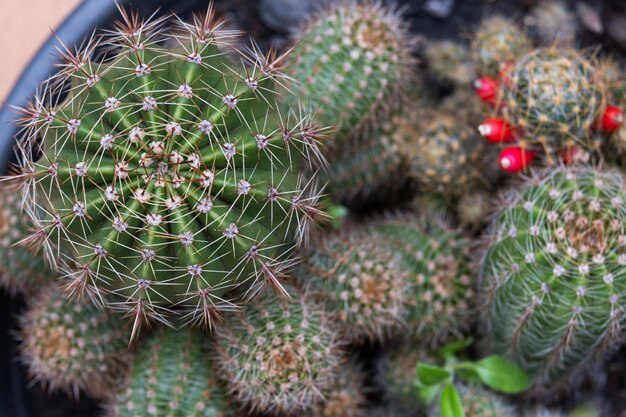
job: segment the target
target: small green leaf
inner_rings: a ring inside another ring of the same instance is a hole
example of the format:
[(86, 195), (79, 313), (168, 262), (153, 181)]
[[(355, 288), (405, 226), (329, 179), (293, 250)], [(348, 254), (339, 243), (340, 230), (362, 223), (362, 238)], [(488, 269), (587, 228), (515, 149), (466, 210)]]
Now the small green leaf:
[(441, 384), (434, 385), (428, 386), (423, 385), (415, 384), (417, 390), (417, 394), (421, 404), (427, 406), (431, 406), (438, 395), (441, 391)]
[(437, 352), (438, 356), (443, 359), (449, 359), (455, 356), (459, 352), (464, 350), (472, 345), (475, 340), (471, 337), (464, 340), (456, 341), (447, 344), (440, 348)]
[(502, 357), (493, 355), (483, 359), (475, 364), (474, 370), (484, 384), (496, 391), (508, 394), (515, 394), (520, 393), (528, 389), (530, 382), (528, 377), (524, 371), (516, 365)]
[(460, 396), (456, 388), (449, 382), (443, 389), (441, 397), (440, 405), (441, 413), (441, 417), (465, 417), (464, 411)]
[(418, 363), (417, 368), (417, 375), (419, 382), (423, 385), (429, 386), (438, 384), (450, 377), (450, 372), (443, 368), (435, 366), (422, 363)]

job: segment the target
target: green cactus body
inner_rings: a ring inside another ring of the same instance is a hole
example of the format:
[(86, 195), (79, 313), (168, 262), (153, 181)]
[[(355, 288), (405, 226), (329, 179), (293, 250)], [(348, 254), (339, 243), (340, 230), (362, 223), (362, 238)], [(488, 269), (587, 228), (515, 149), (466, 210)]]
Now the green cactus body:
[(472, 40), (471, 49), (472, 59), (476, 68), (476, 72), (481, 76), (486, 76), (498, 79), (502, 65), (514, 61), (519, 57), (527, 52), (531, 49), (531, 43), (529, 39), (514, 21), (500, 16), (495, 16), (482, 21)]
[(469, 187), (482, 181), (484, 160), (486, 154), (484, 141), (480, 138), (474, 128), (469, 125), (463, 117), (459, 118), (439, 113), (434, 116), (431, 122), (426, 125), (420, 132), (416, 132), (409, 126), (405, 134), (414, 137), (407, 151), (409, 154), (410, 174), (415, 180), (420, 190), (442, 193), (449, 197), (463, 193)]
[(588, 167), (553, 169), (530, 182), (510, 199), (494, 221), (494, 239), (486, 253), (481, 266), (483, 292), (488, 298), (485, 310), (488, 316), (490, 342), (495, 353), (508, 357), (524, 369), (534, 380), (535, 387), (554, 387), (617, 343), (624, 325), (623, 298), (626, 287), (626, 199), (622, 174), (601, 171)]
[(366, 405), (367, 401), (364, 392), (364, 376), (359, 367), (353, 360), (346, 363), (342, 364), (339, 372), (323, 402), (317, 404), (309, 415), (311, 417), (363, 417), (366, 413)]
[(328, 326), (326, 315), (320, 307), (302, 298), (295, 290), (289, 289), (292, 301), (269, 295), (262, 295), (246, 306), (242, 312), (229, 316), (217, 335), (217, 365), (228, 390), (235, 399), (252, 412), (264, 412), (288, 415), (309, 411), (327, 395), (337, 375), (339, 358), (336, 334)]
[(429, 43), (424, 51), (424, 57), (430, 74), (433, 79), (437, 80), (443, 84), (460, 85), (469, 85), (475, 76), (469, 52), (463, 45), (450, 41), (436, 41)]
[(575, 144), (587, 149), (592, 149), (595, 145), (590, 129), (605, 105), (604, 89), (593, 65), (576, 51), (568, 48), (543, 48), (534, 50), (520, 58), (508, 72), (500, 92), (504, 118), (513, 126), (520, 128), (525, 133), (521, 141), (528, 146), (554, 152)]
[(280, 114), (276, 109), (273, 83), (281, 75), (270, 68), (274, 64), (259, 56), (246, 58), (256, 64), (252, 70), (230, 62), (222, 51), (230, 36), (213, 18), (211, 8), (205, 16), (195, 16), (193, 24), (179, 23), (170, 42), (181, 46), (171, 49), (161, 48), (160, 22), (138, 23), (138, 17), (126, 15), (111, 43), (121, 51), (111, 62), (95, 63), (88, 60), (88, 51), (67, 56), (66, 77), (70, 85), (67, 99), (53, 108), (32, 108), (31, 128), (45, 137), (42, 159), (28, 162), (25, 171), (31, 173), (29, 187), (34, 189), (46, 215), (37, 220), (51, 245), (59, 243), (74, 257), (69, 262), (72, 285), (113, 292), (127, 299), (125, 307), (136, 317), (155, 315), (166, 321), (169, 306), (178, 306), (177, 317), (207, 323), (225, 302), (223, 296), (234, 287), (272, 280), (276, 270), (303, 236), (316, 198), (300, 180), (299, 169), (316, 154), (316, 131), (306, 118), (297, 120), (292, 113)]
[(52, 390), (61, 389), (73, 393), (76, 397), (81, 390), (97, 398), (105, 398), (110, 397), (120, 375), (128, 367), (129, 356), (127, 349), (127, 332), (123, 322), (113, 317), (88, 300), (68, 303), (62, 289), (55, 287), (47, 287), (31, 301), (28, 309), (20, 318), (21, 331), (20, 336), (21, 341), (20, 348), (22, 360), (26, 364), (30, 377)]
[(371, 230), (378, 239), (372, 239), (387, 247), (391, 252), (402, 254), (404, 263), (408, 268), (408, 276), (407, 313), (404, 318), (409, 333), (422, 345), (435, 346), (445, 342), (450, 336), (460, 337), (467, 328), (471, 317), (470, 306), (474, 293), (470, 270), (469, 243), (459, 232), (454, 230), (441, 218), (434, 216), (415, 217), (408, 215), (397, 215), (372, 224)]
[[(460, 386), (459, 392), (463, 406), (465, 417), (518, 417), (514, 408), (508, 404), (501, 398), (497, 395), (491, 392), (481, 388), (472, 386)], [(439, 407), (433, 407), (429, 413), (429, 417), (437, 417), (441, 416)]]
[(0, 258), (2, 262), (0, 269), (0, 286), (12, 294), (18, 293), (27, 294), (39, 289), (41, 285), (52, 280), (55, 273), (46, 264), (41, 248), (42, 242), (35, 236), (29, 240), (28, 232), (35, 228), (24, 210), (22, 197), (19, 192), (19, 187), (14, 181), (0, 185)]
[(403, 265), (401, 257), (390, 251), (377, 240), (375, 235), (358, 229), (353, 229), (329, 236), (313, 248), (303, 263), (298, 275), (299, 281), (309, 294), (325, 305), (326, 309), (338, 325), (344, 338), (352, 342), (381, 341), (400, 328), (406, 314), (407, 268)]
[(401, 100), (401, 93), (409, 82), (408, 72), (411, 62), (411, 43), (406, 25), (396, 13), (382, 6), (377, 2), (360, 2), (349, 0), (332, 6), (311, 20), (298, 36), (299, 45), (295, 46), (289, 67), (292, 71), (291, 75), (303, 84), (296, 87), (299, 91), (298, 96), (306, 98), (305, 102), (314, 110), (321, 126), (337, 126), (336, 136), (340, 140), (352, 132), (356, 127), (373, 118), (381, 120), (392, 109), (397, 108)]
[(149, 337), (135, 355), (131, 369), (126, 382), (122, 385), (116, 398), (108, 407), (111, 417), (141, 417), (145, 416), (166, 417), (223, 417), (236, 415), (226, 400), (218, 383), (211, 359), (212, 351), (208, 336), (195, 330), (186, 329), (181, 331), (161, 329)]

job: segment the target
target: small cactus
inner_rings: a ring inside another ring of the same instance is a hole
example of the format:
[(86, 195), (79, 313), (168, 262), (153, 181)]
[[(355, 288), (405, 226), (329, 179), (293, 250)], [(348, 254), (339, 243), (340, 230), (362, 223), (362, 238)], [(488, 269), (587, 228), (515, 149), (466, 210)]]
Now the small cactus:
[[(173, 35), (166, 37), (162, 20), (144, 22), (136, 15), (123, 12), (123, 19), (105, 43), (93, 42), (77, 52), (66, 51), (64, 70), (57, 80), (69, 90), (65, 101), (48, 106), (42, 97), (25, 110), (29, 133), (22, 140), (27, 194), (34, 196), (27, 203), (54, 254), (54, 261), (64, 267), (75, 293), (91, 288), (120, 295), (126, 302), (116, 303), (135, 318), (134, 332), (147, 317), (169, 322), (169, 316), (209, 326), (221, 309), (231, 305), (222, 297), (236, 286), (268, 283), (280, 287), (275, 281), (276, 271), (303, 237), (317, 197), (300, 178), (299, 169), (316, 158), (318, 132), (307, 117), (277, 110), (274, 84), (282, 82), (277, 62), (259, 55), (237, 56), (240, 61), (250, 61), (252, 68), (230, 62), (223, 51), (233, 36), (214, 16), (211, 6), (206, 14), (195, 16), (191, 24), (174, 19)], [(120, 52), (109, 62), (91, 62), (89, 58), (94, 48), (105, 45)], [(44, 137), (41, 159), (29, 158), (38, 134)], [(61, 256), (61, 247), (70, 253), (70, 260)], [(161, 46), (166, 39), (173, 48)], [(43, 94), (56, 94), (52, 87)]]
[(402, 92), (410, 81), (410, 73), (412, 42), (409, 36), (407, 26), (398, 13), (383, 6), (379, 2), (369, 1), (362, 2), (347, 0), (331, 6), (309, 21), (297, 37), (299, 44), (295, 47), (288, 67), (296, 80), (301, 81), (301, 86), (295, 86), (299, 97), (304, 97), (311, 109), (315, 110), (320, 126), (337, 126), (336, 136), (340, 141), (360, 125), (373, 118), (379, 119), (400, 105)]
[(213, 367), (212, 352), (208, 336), (196, 330), (186, 329), (179, 331), (168, 329), (160, 329), (149, 337), (136, 353), (126, 381), (120, 387), (115, 399), (105, 405), (111, 417), (132, 417), (141, 416), (170, 417), (224, 417), (237, 415), (225, 397), (216, 377)]
[(367, 401), (365, 395), (364, 380), (364, 376), (359, 366), (353, 360), (346, 363), (342, 364), (339, 372), (323, 402), (316, 404), (309, 416), (312, 417), (362, 417), (366, 414), (367, 406), (366, 408)]
[(576, 16), (574, 12), (570, 10), (566, 2), (558, 0), (549, 0), (539, 2), (533, 9), (529, 17), (528, 22), (534, 28), (536, 36), (541, 44), (545, 46), (570, 46), (574, 45), (578, 24)]
[(525, 34), (514, 21), (501, 16), (495, 16), (482, 21), (472, 40), (471, 49), (472, 59), (476, 68), (477, 75), (491, 77), (495, 79), (498, 78), (503, 65), (514, 61), (520, 56), (531, 50), (531, 42)]
[(217, 367), (230, 395), (252, 412), (264, 412), (291, 415), (312, 410), (329, 392), (337, 376), (339, 357), (336, 333), (329, 328), (326, 315), (320, 307), (303, 298), (294, 290), (286, 287), (293, 300), (280, 299), (270, 294), (263, 294), (246, 306), (242, 312), (228, 316), (225, 324), (217, 333)]
[(385, 245), (389, 252), (401, 254), (408, 273), (408, 288), (406, 298), (406, 314), (404, 318), (405, 326), (411, 336), (423, 346), (434, 347), (446, 342), (450, 336), (460, 337), (467, 330), (471, 317), (471, 303), (474, 293), (470, 264), (469, 242), (458, 231), (454, 230), (442, 216), (437, 216), (432, 214), (419, 217), (406, 214), (391, 216), (373, 223), (369, 228), (377, 239), (371, 239), (381, 246)]
[(96, 398), (105, 398), (110, 397), (120, 375), (128, 367), (129, 355), (127, 348), (127, 332), (123, 322), (104, 311), (90, 301), (86, 300), (68, 303), (65, 295), (60, 288), (52, 286), (45, 288), (30, 301), (28, 309), (20, 318), (20, 348), (22, 361), (26, 364), (30, 377), (48, 387), (50, 391), (60, 389), (71, 393), (77, 397), (81, 390)]
[(623, 295), (626, 288), (626, 197), (623, 175), (589, 167), (556, 168), (528, 181), (526, 185), (510, 197), (495, 219), (493, 229), (495, 234), (482, 262), (481, 271), (483, 286), (482, 292), (487, 298), (485, 308), (489, 325), (488, 338), (493, 351), (514, 361), (533, 378), (535, 387), (555, 387), (591, 361), (616, 345), (621, 338), (621, 329), (626, 321), (623, 311)]
[(596, 75), (596, 71), (592, 63), (575, 50), (567, 48), (540, 48), (529, 53), (517, 60), (507, 73), (503, 82), (500, 99), (505, 120), (511, 125), (523, 131), (523, 137), (520, 141), (524, 146), (545, 151), (550, 154), (577, 144), (586, 149), (593, 149), (596, 145), (590, 130), (606, 104), (603, 85)]
[(435, 356), (432, 352), (411, 346), (405, 343), (399, 346), (394, 346), (393, 350), (389, 351), (378, 363), (379, 372), (385, 392), (388, 403), (397, 404), (401, 405), (405, 408), (415, 408), (423, 405), (416, 394), (415, 383), (417, 376), (417, 367), (418, 363), (434, 363)]
[[(498, 395), (481, 388), (472, 386), (461, 386), (459, 392), (463, 406), (465, 417), (517, 417), (518, 415), (514, 408)], [(429, 417), (437, 417), (441, 416), (439, 407), (433, 407), (429, 413)]]
[(430, 74), (432, 78), (445, 85), (469, 85), (475, 76), (469, 52), (466, 47), (452, 41), (435, 41), (428, 44), (424, 51), (424, 58)]
[(23, 201), (19, 191), (19, 186), (15, 179), (10, 181), (0, 184), (0, 258), (3, 262), (0, 266), (0, 287), (12, 294), (20, 293), (27, 294), (39, 290), (41, 285), (52, 280), (55, 273), (49, 268), (41, 251), (42, 242), (37, 236), (29, 237), (29, 233), (36, 228), (24, 210)]
[(408, 279), (407, 267), (402, 263), (401, 257), (389, 250), (377, 236), (356, 226), (350, 230), (346, 230), (327, 237), (312, 248), (297, 275), (299, 281), (309, 295), (320, 301), (338, 325), (344, 338), (352, 342), (381, 341), (399, 329), (406, 314), (406, 295)]
[(487, 222), (493, 208), (494, 195), (483, 188), (480, 187), (469, 190), (460, 197), (455, 206), (455, 211), (460, 224), (464, 227), (471, 229), (476, 229)]

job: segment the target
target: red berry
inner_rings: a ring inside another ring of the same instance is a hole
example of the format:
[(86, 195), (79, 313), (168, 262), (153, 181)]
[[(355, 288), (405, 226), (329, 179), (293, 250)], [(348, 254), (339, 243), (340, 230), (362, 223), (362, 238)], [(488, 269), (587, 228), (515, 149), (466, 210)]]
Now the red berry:
[(563, 161), (566, 165), (570, 165), (574, 163), (580, 156), (581, 152), (582, 151), (580, 147), (575, 145), (571, 145), (573, 146), (568, 146), (568, 147), (561, 150), (561, 156)]
[(502, 84), (503, 84), (507, 87), (511, 87), (513, 83), (513, 81), (509, 74), (510, 74), (510, 70), (513, 68), (514, 62), (512, 61), (509, 61), (502, 63), (499, 68), (499, 78)]
[(536, 158), (537, 154), (535, 151), (528, 150), (517, 146), (512, 146), (504, 149), (499, 156), (499, 166), (504, 172), (513, 173), (519, 172), (529, 166), (532, 161)]
[(498, 87), (498, 81), (490, 77), (480, 77), (474, 81), (474, 89), (476, 94), (482, 101), (492, 105), (496, 103), (497, 99)]
[(489, 142), (494, 143), (511, 142), (515, 140), (517, 134), (511, 126), (507, 122), (502, 119), (496, 118), (489, 118), (479, 125), (478, 128), (479, 133)]
[(607, 106), (599, 121), (598, 126), (598, 130), (608, 132), (612, 132), (620, 128), (620, 127), (624, 121), (624, 114), (620, 107), (614, 106)]

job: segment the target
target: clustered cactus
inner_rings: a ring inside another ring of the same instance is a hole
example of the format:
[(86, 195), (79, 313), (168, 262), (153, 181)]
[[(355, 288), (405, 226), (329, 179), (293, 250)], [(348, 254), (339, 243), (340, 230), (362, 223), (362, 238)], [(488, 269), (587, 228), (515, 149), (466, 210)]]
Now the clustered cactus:
[[(0, 286), (30, 298), (18, 322), (21, 358), (31, 378), (52, 390), (94, 396), (109, 417), (349, 416), (399, 416), (416, 412), (470, 417), (557, 417), (561, 411), (535, 408), (534, 400), (578, 384), (568, 383), (585, 376), (583, 370), (606, 372), (598, 362), (622, 343), (626, 324), (626, 78), (618, 60), (598, 59), (576, 49), (557, 34), (537, 33), (550, 43), (537, 47), (515, 21), (501, 17), (487, 18), (478, 28), (468, 49), (463, 43), (427, 40), (418, 48), (401, 13), (374, 0), (342, 0), (320, 8), (296, 34), (285, 52), (244, 46), (212, 8), (186, 22), (177, 17), (143, 19), (127, 11), (113, 28), (89, 39), (81, 48), (62, 47), (61, 70), (46, 82), (19, 119), (24, 126), (17, 144), (19, 167), (0, 184)], [(507, 145), (499, 155), (500, 169), (510, 173), (528, 170), (525, 180), (512, 182), (498, 170), (496, 150), (485, 141)], [(532, 395), (508, 399), (476, 384), (507, 394), (522, 392), (532, 379)], [(501, 373), (520, 371), (515, 387)], [(542, 19), (533, 20), (537, 31), (543, 30)]]

